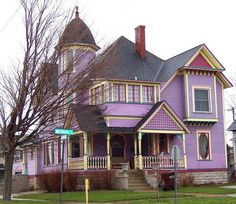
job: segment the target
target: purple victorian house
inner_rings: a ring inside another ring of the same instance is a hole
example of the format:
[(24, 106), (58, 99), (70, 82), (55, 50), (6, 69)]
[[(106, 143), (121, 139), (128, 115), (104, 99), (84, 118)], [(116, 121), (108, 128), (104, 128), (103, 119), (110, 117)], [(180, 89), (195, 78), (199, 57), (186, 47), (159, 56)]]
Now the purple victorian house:
[[(178, 145), (180, 152), (178, 162), (179, 172), (194, 175), (195, 183), (220, 182), (227, 182), (227, 170), (226, 147), (224, 120), (224, 103), (223, 99), (224, 89), (232, 86), (223, 73), (225, 69), (204, 43), (166, 60), (159, 58), (145, 49), (145, 26), (138, 26), (135, 30), (135, 44), (121, 35), (100, 57), (108, 60), (112, 51), (116, 52), (117, 61), (98, 77), (91, 79), (91, 86), (85, 95), (91, 96), (84, 104), (72, 104), (66, 118), (66, 128), (74, 130), (74, 135), (68, 137), (64, 158), (66, 169), (75, 171), (94, 170), (108, 170), (119, 169), (122, 163), (129, 163), (129, 169), (142, 170), (147, 176), (155, 163), (162, 171), (168, 171), (174, 167), (171, 151), (174, 145)], [(80, 66), (86, 69), (86, 63), (96, 63), (96, 53), (99, 49), (91, 32), (78, 15), (71, 21), (64, 31), (62, 53), (59, 68), (59, 73), (66, 69), (67, 59), (71, 57), (77, 52), (86, 51)], [(56, 135), (39, 145), (23, 152), (23, 160), (19, 159), (14, 163), (13, 174), (27, 174), (32, 178), (44, 171), (60, 167), (61, 155), (60, 139)], [(83, 37), (77, 37), (82, 33)]]

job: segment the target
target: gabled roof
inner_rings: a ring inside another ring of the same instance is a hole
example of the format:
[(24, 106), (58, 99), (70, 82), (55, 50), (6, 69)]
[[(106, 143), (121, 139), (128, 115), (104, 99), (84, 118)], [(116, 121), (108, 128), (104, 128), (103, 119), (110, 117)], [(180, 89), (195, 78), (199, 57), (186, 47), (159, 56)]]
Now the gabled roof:
[(180, 68), (184, 67), (185, 65), (191, 58), (202, 46), (203, 45), (199, 45), (195, 47), (184, 52), (166, 60), (165, 61), (163, 66), (162, 67), (161, 71), (158, 75), (157, 78), (158, 81), (166, 81)]
[(230, 131), (235, 131), (236, 129), (236, 120), (234, 121), (233, 122), (230, 126), (229, 126), (227, 130)]
[[(105, 79), (125, 80), (129, 80), (148, 81), (157, 83), (164, 82), (168, 81), (176, 72), (182, 68), (189, 69), (194, 67), (189, 66), (190, 62), (201, 52), (207, 57), (211, 58), (215, 67), (211, 70), (221, 72), (225, 69), (210, 51), (205, 44), (201, 44), (182, 53), (170, 58), (166, 60), (161, 59), (150, 52), (146, 51), (146, 58), (140, 58), (135, 49), (135, 44), (129, 40), (122, 36), (116, 40), (99, 58), (111, 59), (115, 58), (115, 63), (113, 63), (109, 66), (102, 72), (98, 78)], [(229, 83), (225, 82), (225, 87), (230, 87)], [(93, 62), (96, 63), (96, 57)]]

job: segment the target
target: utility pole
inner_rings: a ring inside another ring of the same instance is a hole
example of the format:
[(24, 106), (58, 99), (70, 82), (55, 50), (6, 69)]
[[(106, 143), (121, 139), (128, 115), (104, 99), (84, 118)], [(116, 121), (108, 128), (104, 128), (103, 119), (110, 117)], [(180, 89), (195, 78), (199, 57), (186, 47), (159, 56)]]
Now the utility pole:
[(232, 107), (226, 111), (232, 111), (233, 121), (235, 121), (235, 110), (236, 108), (235, 107)]

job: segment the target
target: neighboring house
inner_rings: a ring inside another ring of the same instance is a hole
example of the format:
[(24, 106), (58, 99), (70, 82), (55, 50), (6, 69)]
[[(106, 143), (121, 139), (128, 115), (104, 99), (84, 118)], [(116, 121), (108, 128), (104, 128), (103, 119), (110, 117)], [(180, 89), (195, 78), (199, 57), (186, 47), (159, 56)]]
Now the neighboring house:
[(230, 126), (229, 126), (227, 130), (230, 131), (232, 131), (233, 135), (233, 138), (231, 140), (233, 144), (233, 152), (234, 158), (233, 158), (235, 162), (236, 160), (236, 120), (234, 120)]
[[(225, 134), (223, 93), (225, 89), (232, 86), (223, 73), (225, 69), (204, 43), (168, 59), (164, 60), (145, 50), (145, 26), (139, 26), (135, 29), (136, 39), (135, 44), (121, 35), (102, 55), (102, 59), (109, 59), (113, 50), (116, 54), (116, 62), (105, 72), (100, 74), (99, 78), (91, 79), (92, 84), (87, 93), (90, 97), (86, 104), (72, 104), (65, 119), (65, 128), (74, 129), (75, 135), (68, 137), (64, 158), (67, 170), (107, 170), (119, 168), (121, 162), (128, 162), (131, 169), (138, 169), (148, 172), (154, 164), (158, 164), (159, 168), (165, 171), (173, 168), (173, 160), (171, 156), (172, 145), (178, 145), (180, 152), (180, 157), (178, 163), (180, 169), (179, 172), (193, 174), (197, 182), (227, 182), (227, 156)], [(62, 52), (59, 64), (59, 73), (66, 68), (66, 63), (75, 53), (82, 52), (86, 53), (80, 65), (72, 71), (78, 71), (87, 64), (96, 62), (96, 53), (99, 49), (90, 30), (80, 18), (77, 13), (76, 18), (72, 20), (65, 30), (62, 36)], [(22, 172), (26, 173), (32, 177), (44, 171), (59, 168), (61, 160), (61, 152), (60, 137), (56, 136), (25, 152), (22, 167)], [(19, 162), (15, 162), (13, 170), (15, 174)]]

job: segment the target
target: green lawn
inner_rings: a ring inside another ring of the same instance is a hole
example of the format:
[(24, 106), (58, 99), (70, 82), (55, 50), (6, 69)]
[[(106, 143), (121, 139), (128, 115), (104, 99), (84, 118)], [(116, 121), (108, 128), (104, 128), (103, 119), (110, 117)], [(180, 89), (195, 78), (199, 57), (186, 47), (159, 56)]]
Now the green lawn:
[(210, 194), (229, 194), (236, 193), (236, 189), (230, 189), (224, 188), (220, 188), (220, 186), (202, 186), (198, 187), (182, 187), (178, 189), (178, 192), (183, 193), (193, 193)]
[[(219, 188), (219, 186), (202, 186), (200, 187), (183, 187), (178, 189), (178, 193), (179, 200), (181, 204), (194, 203), (200, 204), (203, 203), (213, 203), (211, 204), (220, 203), (236, 203), (236, 198), (205, 198), (206, 195), (201, 198), (190, 197), (187, 193), (200, 194), (215, 194), (222, 195), (236, 193), (236, 189), (231, 189)], [(156, 192), (143, 192), (121, 191), (117, 191), (97, 191), (89, 192), (89, 202), (97, 202), (101, 203), (119, 201), (136, 201), (132, 203), (138, 203), (137, 200), (143, 200), (139, 203), (156, 203)], [(18, 197), (19, 198), (37, 199), (46, 200), (54, 201), (59, 200), (59, 193), (39, 193), (37, 194), (25, 194)], [(85, 192), (67, 192), (63, 194), (63, 200), (68, 201), (76, 201), (85, 202)], [(173, 191), (163, 192), (162, 190), (159, 195), (163, 202), (161, 203), (166, 204), (173, 203)]]
[[(177, 201), (178, 204), (236, 204), (236, 198), (178, 198)], [(160, 202), (157, 202), (157, 200), (149, 199), (150, 200), (134, 201), (130, 202), (130, 204), (173, 204), (173, 199), (161, 199)]]
[(50, 201), (42, 201), (44, 202), (40, 201), (19, 201), (13, 200), (10, 202), (5, 202), (1, 200), (0, 199), (0, 204), (58, 204), (58, 202)]
[[(137, 200), (142, 200), (156, 198), (156, 193), (154, 192), (142, 192), (122, 191), (96, 191), (92, 192), (89, 192), (89, 201), (92, 202), (100, 202), (100, 203), (116, 201)], [(58, 200), (59, 198), (59, 194), (57, 193), (41, 193), (39, 194), (27, 194), (19, 196), (18, 198), (30, 198), (34, 199), (51, 200)], [(84, 202), (85, 200), (85, 193), (83, 192), (65, 192), (67, 193), (63, 193), (63, 199), (66, 201), (77, 201)], [(163, 198), (167, 198), (173, 195), (173, 192), (161, 192), (160, 195)]]

